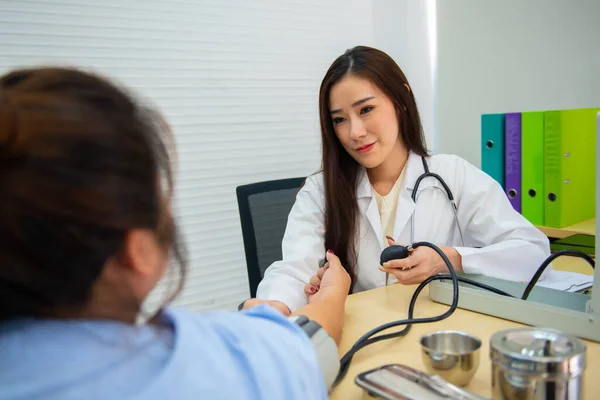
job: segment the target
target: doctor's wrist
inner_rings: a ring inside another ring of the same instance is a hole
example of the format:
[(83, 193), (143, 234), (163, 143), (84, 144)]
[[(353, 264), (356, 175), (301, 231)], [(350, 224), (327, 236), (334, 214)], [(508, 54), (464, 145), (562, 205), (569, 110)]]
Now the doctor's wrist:
[[(453, 267), (457, 273), (463, 273), (462, 262), (462, 257), (458, 251), (453, 247), (449, 246), (440, 247), (441, 249), (451, 263)], [(447, 273), (449, 272), (449, 270), (443, 259), (440, 256), (439, 261), (440, 263), (439, 268), (440, 272)]]

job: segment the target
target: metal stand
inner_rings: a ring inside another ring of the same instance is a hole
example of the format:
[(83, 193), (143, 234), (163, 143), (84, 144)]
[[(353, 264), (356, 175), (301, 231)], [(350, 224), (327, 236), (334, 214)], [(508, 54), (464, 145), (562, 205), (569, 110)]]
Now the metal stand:
[[(533, 290), (529, 300), (524, 300), (502, 296), (483, 290), (461, 284), (459, 294), (459, 307), (465, 309), (533, 326), (554, 328), (566, 333), (594, 341), (600, 342), (600, 315), (591, 313), (587, 310), (590, 306), (590, 297), (582, 294), (563, 292), (551, 289), (539, 287)], [(452, 282), (448, 280), (431, 282), (429, 286), (430, 296), (433, 301), (446, 304), (451, 304), (452, 298)], [(515, 288), (521, 284), (510, 285), (514, 282), (508, 282), (507, 286), (512, 286), (513, 290), (503, 289), (512, 294), (519, 294)], [(494, 285), (487, 279), (485, 283), (501, 288), (499, 284)], [(548, 299), (549, 304), (540, 302), (541, 299)]]

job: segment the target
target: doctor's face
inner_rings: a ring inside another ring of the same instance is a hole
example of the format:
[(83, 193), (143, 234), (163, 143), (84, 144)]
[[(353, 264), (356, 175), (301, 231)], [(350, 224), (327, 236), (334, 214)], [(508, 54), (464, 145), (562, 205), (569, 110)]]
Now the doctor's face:
[(354, 75), (348, 75), (331, 87), (329, 102), (329, 108), (335, 133), (344, 148), (358, 163), (367, 168), (374, 168), (379, 166), (396, 150), (403, 150), (399, 132), (399, 123), (396, 110), (391, 100), (378, 88), (368, 80)]

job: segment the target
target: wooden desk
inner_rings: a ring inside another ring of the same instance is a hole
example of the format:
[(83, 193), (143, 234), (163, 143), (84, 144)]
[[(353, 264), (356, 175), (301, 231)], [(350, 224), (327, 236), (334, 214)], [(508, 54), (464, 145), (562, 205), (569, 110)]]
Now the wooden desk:
[(551, 263), (554, 270), (573, 272), (589, 275), (593, 275), (594, 271), (590, 265), (586, 261), (582, 259), (577, 257), (561, 256)]
[[(445, 320), (436, 323), (415, 325), (407, 336), (377, 343), (360, 350), (354, 357), (347, 375), (330, 396), (330, 400), (342, 400), (363, 399), (364, 391), (353, 382), (357, 374), (372, 368), (391, 363), (404, 364), (425, 371), (421, 358), (419, 339), (424, 334), (439, 330), (462, 330), (482, 339), (481, 362), (476, 374), (467, 389), (485, 396), (491, 397), (491, 363), (489, 357), (489, 340), (492, 334), (500, 330), (524, 325), (460, 309), (457, 309), (454, 314)], [(349, 296), (346, 305), (346, 317), (340, 351), (340, 355), (344, 354), (360, 336), (376, 326), (395, 320), (405, 319), (410, 299), (416, 286), (404, 286), (396, 284), (389, 286), (363, 292)], [(587, 366), (584, 378), (584, 389), (583, 398), (594, 399), (600, 392), (600, 383), (597, 372), (600, 367), (600, 344), (587, 341)], [(436, 303), (429, 299), (426, 288), (417, 302), (415, 309), (415, 317), (436, 316), (447, 310), (448, 306)]]
[(541, 226), (537, 226), (537, 228), (550, 238), (564, 238), (573, 235), (578, 234), (582, 234), (595, 235), (596, 228), (596, 224), (595, 217), (591, 219), (567, 227), (561, 228), (554, 228)]

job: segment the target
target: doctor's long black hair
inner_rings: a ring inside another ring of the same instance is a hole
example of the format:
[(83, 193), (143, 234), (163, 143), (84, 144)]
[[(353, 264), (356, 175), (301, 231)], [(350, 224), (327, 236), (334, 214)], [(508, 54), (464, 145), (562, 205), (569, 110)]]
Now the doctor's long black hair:
[(399, 125), (399, 134), (405, 148), (421, 156), (427, 156), (425, 141), (417, 106), (412, 91), (408, 90), (409, 84), (403, 72), (390, 56), (380, 50), (363, 46), (358, 46), (348, 50), (334, 61), (328, 70), (321, 84), (319, 96), (319, 108), (322, 139), (322, 169), (324, 177), (325, 199), (325, 248), (333, 250), (342, 262), (352, 279), (352, 289), (356, 281), (356, 266), (357, 258), (356, 249), (358, 226), (358, 206), (356, 194), (358, 174), (361, 167), (343, 148), (335, 133), (329, 108), (329, 97), (332, 86), (348, 75), (355, 75), (369, 80), (388, 96), (395, 106)]

